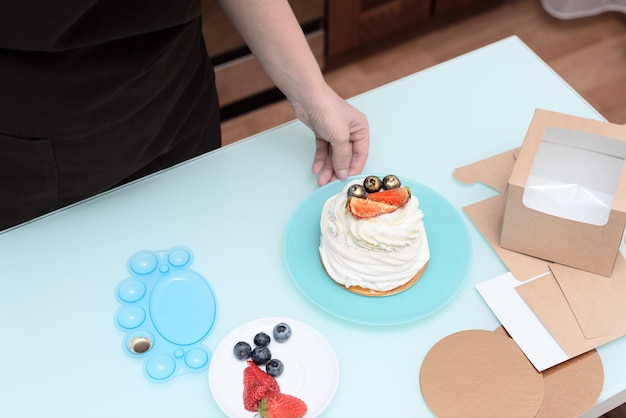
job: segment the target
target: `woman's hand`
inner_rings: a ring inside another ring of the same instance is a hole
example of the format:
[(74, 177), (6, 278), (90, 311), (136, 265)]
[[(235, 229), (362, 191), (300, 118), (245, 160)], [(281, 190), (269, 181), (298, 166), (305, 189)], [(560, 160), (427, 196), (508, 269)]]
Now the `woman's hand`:
[(362, 171), (367, 159), (369, 148), (369, 127), (365, 115), (344, 100), (328, 87), (324, 92), (323, 97), (316, 97), (308, 107), (297, 103), (292, 103), (296, 116), (312, 130), (315, 136), (316, 148), (312, 169), (313, 173), (318, 175), (318, 184), (322, 186), (333, 180), (339, 179), (343, 180), (349, 176), (358, 174)]
[(366, 117), (340, 97), (327, 85), (318, 64), (294, 15), (287, 0), (220, 0), (223, 9), (276, 86), (285, 94), (295, 111), (297, 117), (313, 131), (316, 139), (316, 149), (313, 166), (313, 172), (318, 175), (318, 184), (323, 185), (337, 178), (344, 179), (348, 176), (360, 173), (366, 161), (369, 147), (369, 130)]

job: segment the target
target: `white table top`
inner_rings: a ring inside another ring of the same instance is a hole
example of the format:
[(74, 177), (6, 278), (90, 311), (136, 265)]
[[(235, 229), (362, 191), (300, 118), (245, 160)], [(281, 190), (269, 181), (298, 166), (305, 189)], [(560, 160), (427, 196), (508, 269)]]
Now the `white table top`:
[[(217, 298), (218, 314), (214, 328), (204, 343), (211, 351), (237, 326), (261, 318), (278, 316), (300, 320), (319, 330), (333, 346), (339, 362), (340, 376), (337, 393), (323, 417), (422, 417), (432, 415), (421, 396), (418, 378), (422, 359), (437, 340), (464, 329), (494, 329), (500, 325), (473, 285), (503, 273), (507, 270), (463, 213), (474, 249), (469, 277), (457, 297), (433, 315), (404, 325), (384, 326), (361, 325), (337, 318), (312, 304), (292, 283), (283, 261), (283, 238), (288, 221), (300, 203), (317, 189), (316, 179), (310, 172), (314, 143), (309, 130), (298, 122), (291, 122), (158, 174), (17, 228), (0, 233), (0, 252), (2, 259), (0, 302), (1, 353), (0, 358), (0, 417), (215, 417), (223, 415), (212, 397), (206, 373), (187, 374), (162, 384), (151, 383), (141, 374), (141, 362), (121, 352), (123, 333), (114, 326), (113, 316), (119, 305), (113, 294), (118, 283), (127, 276), (126, 263), (131, 254), (144, 249), (159, 250), (181, 245), (191, 248), (195, 257), (192, 267), (210, 282)], [(519, 146), (536, 107), (597, 119), (603, 118), (517, 38), (512, 37), (353, 98), (351, 102), (368, 115), (371, 127), (371, 153), (365, 172), (392, 172), (433, 188), (459, 209), (496, 193), (483, 185), (465, 186), (453, 180), (452, 169)], [(598, 415), (626, 400), (626, 339), (622, 338), (599, 348), (605, 371), (605, 384), (594, 413)], [(257, 303), (276, 291), (282, 296), (280, 303)], [(263, 189), (264, 181), (280, 183), (280, 188)], [(378, 359), (384, 360), (387, 368), (371, 367)], [(373, 393), (380, 402), (362, 402)]]

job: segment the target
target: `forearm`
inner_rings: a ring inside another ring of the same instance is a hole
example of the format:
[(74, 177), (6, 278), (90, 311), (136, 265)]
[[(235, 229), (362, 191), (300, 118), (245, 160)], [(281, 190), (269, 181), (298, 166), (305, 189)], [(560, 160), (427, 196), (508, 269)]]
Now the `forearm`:
[(219, 0), (224, 11), (262, 65), (267, 74), (292, 103), (304, 104), (308, 101), (313, 100), (320, 94), (327, 93), (327, 88), (318, 64), (311, 52), (305, 37), (290, 7), (289, 3), (285, 0)]
[(369, 146), (369, 129), (366, 118), (363, 114), (337, 95), (327, 84), (287, 0), (219, 0), (225, 12), (270, 77), (276, 85), (286, 96), (294, 109), (296, 116), (314, 132), (316, 143), (316, 149), (312, 171), (319, 175), (318, 184), (322, 185), (338, 178), (343, 180), (362, 171), (367, 158)]

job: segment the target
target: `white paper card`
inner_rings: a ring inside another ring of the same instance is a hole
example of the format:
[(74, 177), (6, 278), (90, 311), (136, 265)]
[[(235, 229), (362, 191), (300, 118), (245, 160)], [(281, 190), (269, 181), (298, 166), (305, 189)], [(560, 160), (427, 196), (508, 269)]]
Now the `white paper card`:
[(495, 315), (513, 339), (538, 371), (542, 371), (568, 360), (569, 358), (541, 321), (514, 288), (519, 285), (534, 280), (535, 278), (522, 282), (518, 280), (509, 272), (486, 281), (477, 284), (476, 288)]

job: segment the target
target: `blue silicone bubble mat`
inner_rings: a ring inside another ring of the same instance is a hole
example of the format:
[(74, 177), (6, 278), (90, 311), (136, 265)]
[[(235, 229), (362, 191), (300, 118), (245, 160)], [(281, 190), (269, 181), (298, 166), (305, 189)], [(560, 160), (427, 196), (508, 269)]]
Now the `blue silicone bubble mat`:
[(212, 353), (207, 347), (202, 344), (213, 328), (216, 319), (217, 307), (214, 293), (208, 281), (202, 276), (189, 268), (193, 261), (193, 253), (186, 247), (179, 246), (163, 251), (142, 250), (132, 255), (128, 260), (127, 267), (130, 276), (122, 280), (115, 289), (116, 300), (121, 304), (115, 314), (115, 323), (118, 329), (124, 332), (123, 349), (129, 356), (143, 360), (145, 377), (154, 382), (164, 382), (182, 374), (207, 370)]

